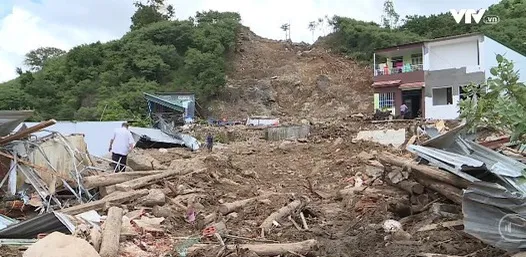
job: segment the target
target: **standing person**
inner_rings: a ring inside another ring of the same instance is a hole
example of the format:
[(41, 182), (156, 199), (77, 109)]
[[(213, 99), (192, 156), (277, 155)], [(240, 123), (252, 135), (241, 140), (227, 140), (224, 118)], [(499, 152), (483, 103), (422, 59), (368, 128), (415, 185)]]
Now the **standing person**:
[(402, 119), (405, 119), (406, 117), (406, 116), (408, 109), (407, 105), (404, 103), (402, 103), (401, 107), (400, 105), (400, 110)]
[(124, 122), (120, 128), (115, 129), (113, 137), (110, 141), (109, 150), (112, 154), (112, 161), (111, 165), (115, 172), (124, 172), (126, 168), (127, 158), (128, 153), (134, 148), (135, 142), (131, 133), (128, 128), (129, 128), (128, 122)]
[(208, 151), (211, 152), (213, 147), (213, 138), (211, 134), (212, 133), (208, 133), (206, 139), (206, 143)]

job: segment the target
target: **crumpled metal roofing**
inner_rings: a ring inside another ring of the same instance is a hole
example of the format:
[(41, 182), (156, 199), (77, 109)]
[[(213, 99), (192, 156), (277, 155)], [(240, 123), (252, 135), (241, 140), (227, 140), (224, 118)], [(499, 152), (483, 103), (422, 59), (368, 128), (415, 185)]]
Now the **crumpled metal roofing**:
[(56, 232), (56, 231), (68, 234), (72, 234), (75, 230), (75, 226), (67, 216), (61, 213), (57, 212), (49, 212), (32, 218), (28, 220), (12, 225), (0, 230), (0, 238), (15, 239), (29, 239), (36, 238), (38, 234)]
[(476, 237), (486, 243), (505, 250), (511, 251), (526, 250), (526, 196), (521, 193), (511, 191), (495, 183), (477, 182), (464, 192), (462, 205), (464, 217), (464, 231)]

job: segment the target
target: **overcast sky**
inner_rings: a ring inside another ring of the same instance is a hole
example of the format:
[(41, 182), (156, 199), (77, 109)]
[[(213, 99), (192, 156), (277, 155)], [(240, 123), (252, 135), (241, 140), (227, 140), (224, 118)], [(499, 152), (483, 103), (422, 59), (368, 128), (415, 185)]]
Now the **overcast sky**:
[[(23, 55), (33, 49), (41, 47), (52, 46), (67, 50), (76, 45), (98, 41), (106, 41), (119, 38), (129, 30), (130, 18), (134, 11), (133, 0), (0, 0), (0, 83), (16, 77), (15, 68), (22, 65)], [(177, 19), (185, 19), (201, 10), (235, 11), (241, 14), (243, 24), (249, 26), (256, 34), (273, 39), (283, 39), (284, 35), (280, 28), (281, 24), (290, 22), (292, 40), (312, 43), (312, 35), (307, 27), (309, 22), (320, 17), (338, 15), (362, 20), (379, 22), (382, 10), (383, 0), (166, 0), (175, 6)], [(484, 8), (499, 1), (497, 0), (395, 0), (395, 8), (402, 17), (412, 14), (428, 15), (432, 13), (447, 12), (451, 9), (473, 9)]]

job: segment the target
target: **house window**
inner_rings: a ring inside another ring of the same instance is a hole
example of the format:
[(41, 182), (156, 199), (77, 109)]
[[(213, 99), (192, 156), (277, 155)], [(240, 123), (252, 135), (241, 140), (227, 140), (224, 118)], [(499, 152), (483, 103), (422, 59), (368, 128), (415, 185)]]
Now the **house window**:
[(439, 88), (433, 89), (433, 104), (434, 106), (441, 105), (446, 105), (453, 104), (452, 89), (452, 87), (449, 87), (445, 88)]
[(388, 92), (384, 93), (380, 93), (379, 96), (379, 106), (380, 110), (393, 108), (394, 106), (394, 99), (395, 93), (393, 92)]
[(411, 55), (411, 64), (414, 65), (421, 65), (423, 63), (423, 59), (422, 54), (415, 54)]

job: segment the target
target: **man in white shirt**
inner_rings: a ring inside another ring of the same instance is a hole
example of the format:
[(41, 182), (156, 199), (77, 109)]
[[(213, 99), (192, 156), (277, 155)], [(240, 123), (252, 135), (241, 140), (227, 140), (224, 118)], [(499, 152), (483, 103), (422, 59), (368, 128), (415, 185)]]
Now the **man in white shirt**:
[(125, 121), (120, 128), (115, 129), (113, 137), (110, 141), (109, 151), (112, 152), (112, 158), (113, 162), (111, 165), (115, 172), (124, 172), (126, 168), (127, 158), (128, 153), (134, 148), (135, 142), (131, 133), (128, 129), (129, 125)]

